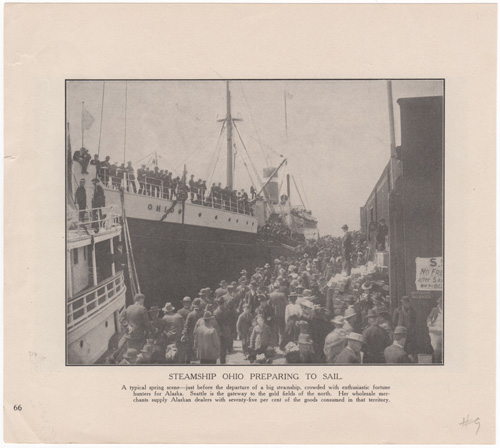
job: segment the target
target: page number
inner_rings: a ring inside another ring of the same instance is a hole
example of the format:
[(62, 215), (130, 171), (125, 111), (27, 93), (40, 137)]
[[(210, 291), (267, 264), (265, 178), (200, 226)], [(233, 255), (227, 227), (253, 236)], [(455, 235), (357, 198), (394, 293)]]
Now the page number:
[(19, 405), (14, 405), (13, 410), (16, 411), (22, 411), (22, 407), (19, 403)]

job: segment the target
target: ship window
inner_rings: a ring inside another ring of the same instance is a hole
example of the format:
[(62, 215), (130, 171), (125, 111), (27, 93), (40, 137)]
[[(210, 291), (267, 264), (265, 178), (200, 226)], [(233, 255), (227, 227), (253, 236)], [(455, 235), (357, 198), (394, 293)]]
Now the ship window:
[(84, 260), (87, 260), (87, 249), (86, 245), (83, 249), (83, 256)]
[(237, 219), (236, 222), (237, 223), (240, 221)]
[(215, 220), (219, 219), (218, 218), (217, 214), (215, 217)]
[(249, 222), (247, 220), (246, 224), (248, 225)]
[(201, 211), (198, 215), (200, 218), (202, 215)]
[(231, 218), (230, 219), (229, 217), (228, 222), (231, 222)]
[(108, 321), (105, 322), (105, 326), (107, 329), (108, 325)]
[(182, 211), (180, 208), (178, 211), (178, 214), (181, 214), (182, 212)]
[(83, 348), (83, 340), (81, 340), (80, 343), (80, 348)]
[(254, 226), (254, 224), (256, 223), (252, 222), (252, 226)]
[(78, 256), (78, 249), (74, 249), (73, 252), (73, 264), (76, 265), (77, 265), (79, 261)]

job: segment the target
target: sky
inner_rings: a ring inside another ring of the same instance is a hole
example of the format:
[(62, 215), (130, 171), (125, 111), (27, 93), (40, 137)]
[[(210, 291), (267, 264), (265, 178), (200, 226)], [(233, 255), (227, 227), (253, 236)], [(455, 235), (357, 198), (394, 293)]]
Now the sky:
[[(283, 194), (287, 189), (282, 181), (287, 173), (292, 176), (299, 189), (300, 197), (292, 180), (291, 197), (293, 205), (303, 202), (317, 219), (321, 235), (342, 235), (341, 226), (346, 223), (350, 229), (360, 229), (359, 208), (364, 204), (390, 158), (390, 129), (387, 84), (384, 80), (268, 80), (264, 81), (230, 81), (232, 117), (242, 119), (236, 123), (240, 136), (234, 129), (233, 138), (235, 158), (234, 188), (250, 190), (251, 181), (256, 179), (255, 169), (261, 178), (265, 167), (276, 167), (286, 158), (287, 162), (278, 179)], [(135, 169), (152, 159), (151, 154), (157, 153), (159, 166), (181, 176), (185, 164), (189, 175), (226, 185), (226, 134), (221, 135), (221, 120), (226, 116), (226, 82), (222, 80), (209, 81), (72, 81), (67, 83), (67, 119), (73, 151), (82, 146), (82, 103), (95, 120), (90, 128), (84, 132), (84, 146), (93, 154), (99, 153), (101, 160), (108, 154), (114, 162), (131, 161)], [(417, 80), (397, 80), (392, 82), (396, 145), (400, 144), (399, 108), (397, 98), (443, 95), (443, 81)]]

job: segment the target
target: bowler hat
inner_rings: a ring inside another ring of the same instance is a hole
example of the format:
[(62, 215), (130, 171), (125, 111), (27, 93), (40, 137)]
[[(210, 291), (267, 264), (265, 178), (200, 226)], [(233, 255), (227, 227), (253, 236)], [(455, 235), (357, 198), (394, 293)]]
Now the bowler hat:
[(158, 306), (151, 306), (148, 312), (148, 313), (152, 314), (151, 313), (159, 312), (159, 310), (160, 310)]
[(348, 229), (348, 228), (347, 224), (345, 224), (340, 228), (344, 229)]
[(373, 308), (369, 310), (367, 316), (366, 316), (367, 318), (374, 317), (378, 317), (378, 315), (377, 311)]
[(356, 341), (363, 343), (365, 343), (365, 339), (364, 336), (358, 333), (350, 332), (346, 337), (346, 339)]
[(344, 315), (344, 319), (349, 319), (349, 318), (357, 316), (358, 314), (354, 308), (352, 307), (348, 307), (345, 311)]
[(407, 329), (403, 326), (397, 326), (394, 331), (393, 333), (394, 335), (398, 334), (407, 335)]
[(202, 304), (202, 302), (200, 298), (195, 298), (192, 303), (192, 306), (195, 308), (200, 308)]
[(213, 318), (213, 316), (211, 312), (210, 311), (206, 311), (204, 314), (203, 319), (205, 320), (209, 320)]
[(183, 298), (182, 301), (183, 302), (188, 303), (186, 302), (191, 302), (191, 298), (188, 296), (187, 296)]

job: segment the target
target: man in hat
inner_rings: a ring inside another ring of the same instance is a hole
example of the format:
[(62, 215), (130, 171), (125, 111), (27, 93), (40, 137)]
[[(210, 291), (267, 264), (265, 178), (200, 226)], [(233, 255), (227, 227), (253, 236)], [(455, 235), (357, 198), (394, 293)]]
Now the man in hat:
[(128, 307), (123, 313), (120, 318), (120, 323), (126, 330), (127, 347), (139, 350), (143, 347), (146, 337), (146, 333), (148, 332), (154, 336), (156, 332), (149, 318), (148, 313), (144, 305), (145, 296), (139, 293), (135, 295), (133, 304)]
[(220, 342), (220, 363), (225, 365), (226, 361), (226, 354), (228, 353), (232, 340), (232, 324), (230, 311), (226, 309), (224, 297), (220, 296), (216, 300), (218, 306), (213, 315), (218, 325), (220, 333), (219, 332)]
[(194, 334), (194, 349), (197, 357), (200, 361), (200, 364), (216, 364), (218, 358), (219, 358), (221, 349), (220, 339), (216, 329), (215, 329), (213, 324), (214, 318), (210, 311), (205, 311), (203, 315), (204, 325), (199, 325)]
[(79, 211), (80, 209), (79, 216), (79, 220), (83, 222), (85, 219), (85, 214), (84, 210), (88, 209), (87, 208), (87, 204), (86, 200), (87, 200), (85, 185), (85, 178), (81, 178), (83, 179), (80, 179), (80, 184), (75, 193), (75, 203), (77, 204)]
[(388, 235), (388, 228), (386, 224), (385, 223), (385, 219), (381, 218), (379, 221), (376, 237), (377, 249), (379, 251), (385, 251), (386, 239)]
[(251, 355), (249, 357), (250, 361), (254, 361), (257, 355), (266, 352), (268, 346), (272, 345), (272, 337), (271, 330), (266, 323), (264, 318), (261, 314), (256, 317), (256, 324), (253, 328), (250, 338), (250, 351)]
[(177, 348), (181, 338), (184, 325), (184, 321), (181, 315), (175, 312), (175, 309), (170, 302), (167, 302), (163, 309), (164, 315), (162, 319), (165, 325), (163, 333), (166, 341), (166, 345), (175, 344)]
[(159, 312), (160, 310), (158, 306), (151, 306), (148, 312), (149, 317), (151, 321), (151, 323), (155, 329), (156, 333), (156, 337), (155, 339), (156, 345), (160, 346), (161, 348), (165, 349), (166, 345), (166, 341), (163, 333), (165, 328), (165, 324), (163, 320), (159, 318)]
[(244, 304), (242, 308), (243, 308), (243, 312), (239, 316), (236, 324), (238, 336), (242, 344), (242, 349), (246, 360), (249, 353), (249, 344), (250, 338), (253, 322), (254, 317), (251, 312), (250, 306), (248, 304)]
[(132, 162), (128, 161), (127, 167), (125, 169), (127, 180), (127, 191), (130, 191), (129, 187), (131, 184), (134, 193), (136, 193), (136, 189), (135, 180), (134, 170), (132, 166)]
[(79, 162), (81, 166), (81, 174), (90, 174), (87, 172), (87, 168), (90, 161), (91, 157), (88, 151), (85, 147), (81, 147), (81, 149), (74, 152), (73, 156), (73, 160)]
[(333, 331), (326, 336), (323, 350), (326, 358), (326, 363), (334, 364), (336, 358), (339, 354), (344, 348), (345, 344), (346, 333), (343, 329), (344, 323), (344, 318), (341, 316), (337, 316), (330, 321), (335, 327)]
[(410, 359), (404, 349), (405, 341), (406, 343), (407, 332), (406, 328), (402, 326), (397, 326), (394, 331), (393, 336), (394, 337), (393, 344), (387, 347), (384, 351), (384, 355), (386, 363), (391, 364), (396, 364), (403, 363), (405, 364), (410, 363)]
[(364, 353), (364, 363), (385, 363), (384, 352), (385, 348), (391, 344), (391, 341), (386, 331), (381, 328), (378, 324), (378, 315), (375, 309), (370, 309), (367, 315), (368, 327), (362, 332), (366, 342)]
[(132, 365), (136, 364), (138, 353), (139, 353), (137, 349), (129, 348), (123, 356), (123, 357), (122, 361), (118, 364), (123, 365)]
[(437, 301), (437, 305), (431, 311), (428, 317), (427, 321), (427, 325), (429, 330), (429, 334), (433, 351), (433, 363), (442, 363), (442, 354), (443, 332), (443, 298), (442, 293)]
[(297, 299), (297, 303), (300, 305), (301, 303), (305, 301), (309, 301), (313, 303), (316, 301), (316, 296), (313, 295), (312, 290), (308, 289), (304, 289)]
[(139, 183), (139, 189), (138, 193), (140, 194), (144, 194), (145, 192), (145, 181), (146, 169), (146, 165), (142, 163), (141, 168), (140, 167), (137, 171), (137, 176)]
[(186, 342), (186, 363), (190, 364), (193, 354), (194, 332), (195, 327), (199, 319), (203, 317), (202, 302), (200, 298), (195, 298), (192, 303), (193, 310), (189, 313), (186, 319), (182, 333), (181, 342)]
[(352, 332), (346, 336), (347, 345), (340, 353), (336, 358), (335, 364), (361, 364), (361, 350), (365, 342), (364, 338), (361, 334)]
[(136, 364), (151, 364), (151, 358), (153, 351), (154, 346), (153, 341), (152, 339), (148, 339), (138, 355), (136, 360)]
[(405, 350), (411, 359), (415, 361), (416, 351), (416, 310), (411, 306), (409, 297), (403, 296), (400, 302), (400, 306), (393, 312), (392, 327), (394, 328), (398, 326), (402, 326), (406, 328), (407, 332), (407, 337), (405, 345)]
[(344, 324), (343, 328), (347, 335), (352, 332), (357, 333), (361, 333), (361, 326), (360, 317), (354, 306), (349, 306), (344, 313)]
[(236, 326), (239, 314), (238, 311), (240, 305), (239, 296), (236, 291), (236, 287), (232, 284), (227, 285), (227, 293), (221, 297), (224, 299), (225, 305), (230, 317), (231, 327), (231, 338), (229, 344), (228, 351), (230, 354), (233, 350), (233, 342), (237, 335), (237, 331)]
[(301, 314), (301, 307), (300, 305), (296, 303), (297, 298), (297, 294), (298, 293), (294, 292), (288, 295), (288, 303), (285, 309), (285, 321), (287, 324), (289, 320), (292, 315), (296, 315), (298, 318)]
[(183, 307), (182, 308), (178, 310), (178, 314), (180, 314), (183, 319), (184, 323), (186, 320), (188, 315), (191, 311), (191, 305), (192, 301), (190, 297), (186, 296), (182, 299), (182, 303)]
[(224, 280), (222, 280), (219, 284), (219, 289), (218, 287), (215, 291), (215, 294), (216, 298), (223, 296), (227, 293), (227, 287), (228, 285), (226, 281)]
[(256, 309), (259, 305), (257, 298), (257, 282), (253, 281), (251, 281), (249, 285), (249, 292), (248, 290), (245, 296), (244, 303), (246, 303), (250, 306), (252, 314), (253, 312), (254, 314)]
[(203, 311), (204, 310), (213, 312), (215, 310), (216, 306), (216, 305), (212, 297), (212, 291), (209, 287), (205, 287), (200, 290), (199, 293), (202, 304)]
[(342, 227), (343, 232), (344, 230), (344, 235), (342, 239), (343, 257), (343, 271), (347, 276), (351, 276), (351, 255), (353, 248), (352, 241), (352, 237), (348, 230), (348, 227), (345, 223)]
[[(94, 178), (92, 181), (94, 186), (94, 192), (92, 200), (92, 208), (98, 209), (98, 213), (99, 219), (103, 219), (105, 217), (103, 214), (101, 209), (105, 206), (105, 196), (104, 191), (100, 183), (98, 178)], [(96, 217), (97, 219), (97, 212)]]
[(273, 287), (274, 287), (274, 291), (270, 293), (269, 298), (270, 304), (274, 310), (275, 320), (275, 328), (277, 331), (275, 338), (276, 345), (280, 345), (283, 338), (286, 323), (285, 318), (285, 313), (287, 306), (287, 297), (285, 293), (286, 288), (281, 286), (280, 283), (276, 282)]

